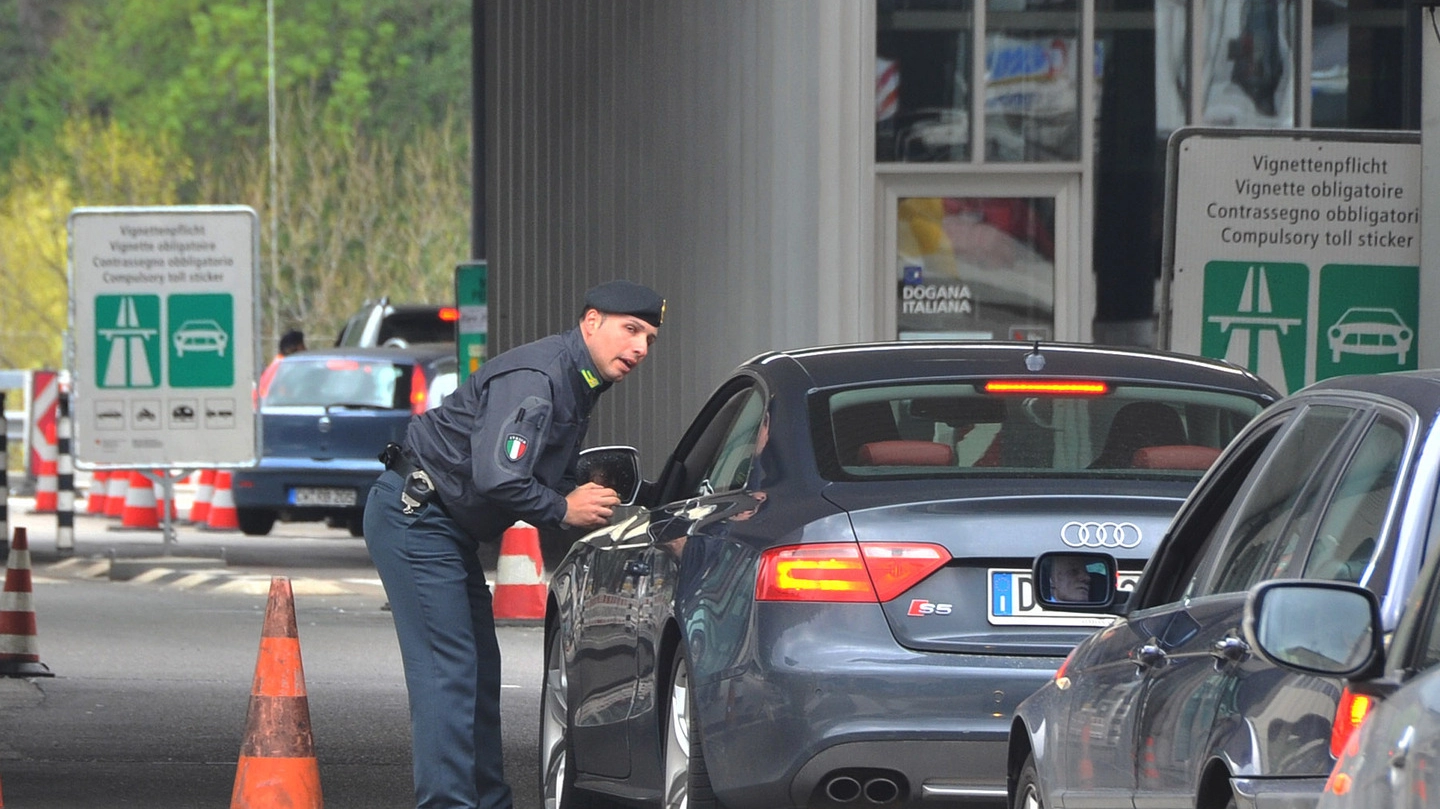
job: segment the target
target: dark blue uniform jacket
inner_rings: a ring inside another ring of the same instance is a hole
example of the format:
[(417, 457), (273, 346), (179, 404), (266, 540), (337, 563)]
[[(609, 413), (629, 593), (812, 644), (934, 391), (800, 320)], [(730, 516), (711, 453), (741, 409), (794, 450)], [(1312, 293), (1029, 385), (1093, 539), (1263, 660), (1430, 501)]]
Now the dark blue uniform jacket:
[(415, 417), (408, 426), (406, 445), (432, 479), (446, 512), (477, 541), (497, 542), (505, 529), (520, 519), (538, 526), (560, 526), (566, 510), (564, 495), (575, 488), (575, 465), (595, 401), (611, 384), (601, 381), (578, 328), (514, 348), (485, 363), (438, 407)]

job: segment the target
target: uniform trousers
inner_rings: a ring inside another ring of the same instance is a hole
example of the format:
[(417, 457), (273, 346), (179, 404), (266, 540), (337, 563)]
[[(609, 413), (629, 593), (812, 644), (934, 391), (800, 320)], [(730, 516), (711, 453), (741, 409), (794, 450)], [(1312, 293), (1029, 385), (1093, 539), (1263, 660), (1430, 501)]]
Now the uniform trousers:
[(504, 780), (500, 706), (501, 665), (490, 592), (477, 554), (478, 544), (433, 500), (405, 515), (400, 497), (403, 480), (397, 472), (386, 470), (371, 488), (364, 515), (364, 538), (389, 600), (401, 652), (409, 699), (415, 796), (418, 809), (511, 809), (512, 792)]

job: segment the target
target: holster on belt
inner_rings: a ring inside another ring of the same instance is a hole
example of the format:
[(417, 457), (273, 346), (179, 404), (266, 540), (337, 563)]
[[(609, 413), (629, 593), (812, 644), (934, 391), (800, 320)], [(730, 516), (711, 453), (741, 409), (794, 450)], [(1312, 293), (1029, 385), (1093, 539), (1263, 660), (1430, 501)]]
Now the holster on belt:
[(405, 481), (401, 491), (402, 512), (408, 515), (423, 505), (437, 498), (433, 482), (427, 472), (421, 467), (404, 447), (391, 441), (378, 457), (388, 470), (399, 473)]

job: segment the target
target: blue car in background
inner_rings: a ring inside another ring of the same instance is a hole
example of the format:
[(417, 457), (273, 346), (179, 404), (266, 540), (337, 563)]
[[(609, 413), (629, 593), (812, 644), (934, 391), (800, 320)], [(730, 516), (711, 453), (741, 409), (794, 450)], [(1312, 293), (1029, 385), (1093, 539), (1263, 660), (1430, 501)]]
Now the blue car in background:
[(240, 530), (249, 535), (268, 535), (276, 521), (326, 521), (359, 536), (367, 491), (383, 469), (377, 457), (388, 441), (401, 442), (411, 416), (438, 404), (443, 393), (454, 388), (456, 349), (455, 343), (428, 343), (404, 347), (336, 348), (300, 352), (278, 359), (262, 378), (259, 399), (263, 437), (262, 456), (257, 466), (233, 473), (233, 491)]

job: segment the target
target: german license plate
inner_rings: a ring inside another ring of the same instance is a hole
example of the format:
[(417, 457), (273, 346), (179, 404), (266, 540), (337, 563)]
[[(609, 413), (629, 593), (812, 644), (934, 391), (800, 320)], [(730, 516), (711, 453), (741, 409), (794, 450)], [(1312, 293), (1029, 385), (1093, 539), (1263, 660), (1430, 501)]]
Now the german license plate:
[[(1086, 627), (1103, 627), (1113, 622), (1113, 616), (1101, 614), (1073, 613), (1042, 609), (1036, 602), (1030, 570), (1008, 569), (990, 569), (988, 573), (989, 621), (993, 625), (1073, 626)], [(1138, 573), (1120, 573), (1118, 587), (1123, 590), (1133, 589)]]
[(352, 507), (356, 505), (358, 501), (356, 489), (347, 488), (308, 487), (296, 487), (291, 490), (290, 502), (297, 506), (327, 506)]

